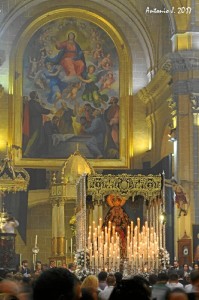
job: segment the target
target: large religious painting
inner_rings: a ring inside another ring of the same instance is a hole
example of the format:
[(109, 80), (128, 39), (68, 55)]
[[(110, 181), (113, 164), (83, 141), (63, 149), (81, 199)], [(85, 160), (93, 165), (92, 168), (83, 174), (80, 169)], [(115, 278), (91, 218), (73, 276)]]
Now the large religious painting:
[(24, 53), (23, 72), (23, 91), (24, 107), (23, 114), (24, 118), (23, 129), (23, 157), (32, 158), (44, 157), (57, 158), (63, 158), (75, 152), (78, 143), (80, 152), (88, 158), (119, 158), (119, 66), (118, 55), (114, 44), (110, 37), (100, 28), (90, 22), (75, 18), (67, 18), (50, 22), (37, 31), (30, 40)]
[(122, 114), (125, 115), (127, 106), (121, 107), (121, 93), (122, 89), (121, 74), (121, 57), (125, 66), (125, 54), (122, 58), (120, 51), (125, 51), (123, 43), (118, 50), (118, 42), (110, 35), (109, 31), (105, 30), (90, 18), (83, 18), (76, 16), (71, 16), (67, 16), (53, 19), (39, 26), (32, 33), (24, 47), (21, 71), (22, 83), (21, 95), (22, 105), (21, 113), (23, 117), (21, 121), (22, 134), (21, 143), (21, 158), (26, 160), (65, 159), (75, 152), (77, 148), (85, 158), (99, 161), (121, 161), (121, 155), (126, 152), (126, 140), (122, 145), (121, 132), (122, 128), (121, 121)]

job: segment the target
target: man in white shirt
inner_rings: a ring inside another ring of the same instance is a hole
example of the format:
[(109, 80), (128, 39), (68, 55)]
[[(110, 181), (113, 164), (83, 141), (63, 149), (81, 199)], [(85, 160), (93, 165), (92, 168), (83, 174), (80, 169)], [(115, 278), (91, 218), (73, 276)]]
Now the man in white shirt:
[(183, 284), (181, 284), (178, 280), (178, 274), (176, 273), (171, 273), (169, 276), (169, 280), (167, 284), (165, 285), (171, 289), (178, 288), (182, 288), (182, 289), (184, 288)]
[(17, 220), (16, 221), (14, 217), (10, 217), (5, 221), (7, 222), (3, 225), (2, 229), (3, 233), (10, 233), (14, 234), (14, 232), (15, 228), (19, 226), (19, 222)]
[(107, 283), (107, 287), (105, 287), (105, 289), (99, 293), (98, 298), (100, 300), (108, 300), (113, 290), (116, 283), (116, 280), (114, 275), (113, 274), (109, 274), (107, 277), (106, 281)]

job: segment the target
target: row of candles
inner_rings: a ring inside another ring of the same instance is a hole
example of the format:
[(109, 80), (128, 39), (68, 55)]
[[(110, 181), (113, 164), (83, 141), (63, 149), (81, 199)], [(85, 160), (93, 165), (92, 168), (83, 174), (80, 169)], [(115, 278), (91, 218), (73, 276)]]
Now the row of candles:
[(114, 271), (121, 269), (120, 268), (121, 259), (125, 259), (128, 263), (128, 267), (134, 270), (141, 270), (158, 269), (159, 265), (159, 258), (158, 237), (157, 237), (153, 227), (149, 227), (147, 221), (141, 228), (140, 223), (140, 218), (137, 218), (137, 224), (134, 228), (133, 220), (127, 228), (125, 256), (123, 251), (123, 256), (122, 258), (121, 244), (120, 237), (114, 224), (109, 221), (107, 226), (102, 229), (102, 219), (100, 218), (97, 227), (94, 221), (89, 227), (88, 238), (87, 242), (90, 260), (90, 268), (95, 269), (115, 270)]
[(120, 252), (120, 239), (118, 234), (115, 230), (115, 226), (112, 226), (111, 222), (108, 223), (108, 227), (106, 226), (102, 231), (102, 220), (100, 217), (98, 227), (93, 220), (93, 226), (89, 226), (88, 239), (88, 248), (90, 260), (90, 267), (93, 269), (103, 269), (108, 270), (112, 269), (119, 270), (121, 257)]
[(131, 221), (131, 225), (127, 227), (127, 259), (132, 268), (144, 270), (145, 269), (159, 269), (159, 255), (158, 238), (155, 231), (153, 227), (149, 227), (147, 220), (141, 228), (140, 223), (140, 218), (137, 218), (137, 225), (134, 227), (133, 221)]

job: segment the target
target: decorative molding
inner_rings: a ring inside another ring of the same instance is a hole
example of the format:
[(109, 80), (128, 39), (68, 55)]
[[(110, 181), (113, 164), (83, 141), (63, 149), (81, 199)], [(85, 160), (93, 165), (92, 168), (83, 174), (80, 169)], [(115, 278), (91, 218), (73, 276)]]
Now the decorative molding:
[(198, 70), (199, 68), (199, 61), (198, 52), (194, 51), (190, 51), (182, 52), (184, 51), (179, 51), (176, 53), (170, 53), (164, 57), (161, 61), (159, 65), (159, 69), (161, 69), (167, 72), (168, 73), (173, 74), (179, 72), (183, 72), (187, 71)]
[(133, 197), (137, 195), (141, 195), (147, 200), (151, 200), (157, 197), (161, 197), (162, 189), (162, 175), (150, 175), (146, 176), (140, 175), (130, 175), (126, 174), (116, 175), (110, 175), (112, 174), (104, 175), (98, 174), (96, 175), (88, 175), (87, 186), (87, 195), (92, 195), (92, 201), (104, 199), (105, 196), (111, 194), (118, 194), (125, 197)]
[(167, 99), (168, 106), (171, 111), (171, 114), (173, 117), (176, 116), (177, 112), (177, 106), (176, 102), (175, 102), (173, 97), (171, 97)]
[(179, 80), (173, 83), (173, 94), (178, 95), (188, 95), (190, 92), (190, 85), (188, 81), (186, 80)]
[(2, 99), (4, 95), (4, 88), (0, 83), (0, 99)]
[(195, 94), (197, 93), (193, 93), (190, 95), (190, 99), (192, 103), (192, 107), (193, 113), (199, 113), (199, 93)]
[(161, 70), (167, 71), (165, 72), (170, 73), (172, 69), (172, 63), (170, 59), (169, 59), (165, 62), (164, 63), (161, 68), (163, 69)]
[(153, 79), (148, 85), (139, 91), (138, 90), (137, 96), (146, 104), (150, 102), (152, 102), (163, 92), (163, 88), (166, 89), (167, 89), (169, 84), (171, 81), (171, 76), (166, 70), (162, 69), (160, 69), (157, 73)]
[(0, 191), (5, 192), (10, 192), (27, 191), (30, 179), (28, 172), (24, 169), (20, 167), (15, 167), (12, 160), (8, 158), (8, 155), (6, 158), (2, 160), (2, 164), (0, 166)]

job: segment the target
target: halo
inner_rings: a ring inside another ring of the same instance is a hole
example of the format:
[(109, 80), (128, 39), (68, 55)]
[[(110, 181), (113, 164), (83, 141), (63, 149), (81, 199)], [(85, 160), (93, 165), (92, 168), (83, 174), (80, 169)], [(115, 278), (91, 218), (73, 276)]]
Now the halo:
[(121, 206), (121, 207), (125, 204), (126, 200), (126, 198), (124, 197), (122, 197), (118, 194), (110, 194), (108, 195), (106, 200), (108, 205), (111, 207), (117, 206)]

